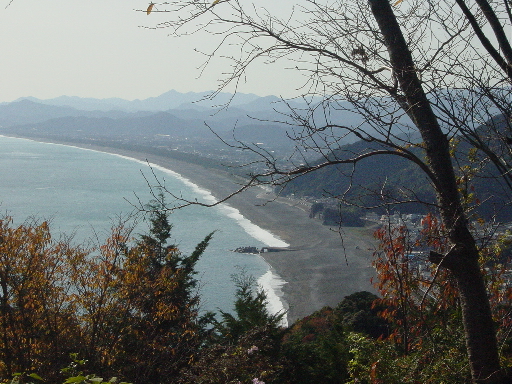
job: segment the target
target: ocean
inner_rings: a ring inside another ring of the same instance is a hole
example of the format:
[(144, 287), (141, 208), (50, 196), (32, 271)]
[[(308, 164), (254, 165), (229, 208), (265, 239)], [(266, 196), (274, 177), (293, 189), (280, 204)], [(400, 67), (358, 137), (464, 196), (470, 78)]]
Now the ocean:
[[(148, 184), (155, 184), (154, 174), (158, 180), (165, 183), (166, 188), (189, 199), (211, 202), (215, 199), (210, 193), (172, 171), (128, 157), (65, 145), (0, 136), (0, 211), (13, 217), (15, 224), (20, 224), (31, 218), (51, 221), (52, 236), (58, 237), (60, 233), (74, 234), (74, 241), (80, 243), (90, 239), (102, 241), (107, 238), (111, 227), (123, 219), (136, 216), (138, 202), (146, 203), (153, 199)], [(231, 251), (241, 246), (287, 246), (280, 239), (250, 222), (237, 210), (225, 203), (211, 208), (196, 206), (174, 211), (169, 218), (173, 225), (172, 240), (184, 253), (190, 253), (207, 234), (215, 231), (213, 239), (197, 265), (198, 277), (201, 287), (201, 309), (215, 311), (221, 310), (231, 312), (233, 308), (235, 287), (231, 276), (242, 271), (254, 277), (267, 293), (270, 312), (279, 312), (287, 306), (279, 294), (283, 281), (271, 271), (266, 262), (258, 255), (236, 253)], [(147, 229), (147, 224), (139, 216), (135, 234), (143, 234)]]

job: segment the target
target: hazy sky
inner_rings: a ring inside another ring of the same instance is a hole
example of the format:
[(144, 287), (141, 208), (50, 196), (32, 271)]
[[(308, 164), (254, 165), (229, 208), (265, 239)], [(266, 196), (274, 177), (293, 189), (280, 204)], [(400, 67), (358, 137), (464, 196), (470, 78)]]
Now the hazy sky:
[[(216, 61), (198, 78), (200, 72), (197, 68), (203, 62), (203, 56), (193, 48), (207, 49), (213, 42), (207, 37), (201, 35), (184, 38), (171, 37), (166, 29), (148, 30), (139, 26), (152, 26), (167, 19), (169, 14), (157, 13), (149, 15), (134, 10), (148, 7), (149, 1), (122, 0), (15, 0), (6, 8), (10, 0), (0, 0), (0, 102), (11, 101), (24, 96), (32, 96), (44, 99), (63, 95), (100, 98), (115, 97), (131, 99), (157, 96), (169, 90), (202, 92), (216, 88), (219, 75), (224, 69), (222, 61)], [(263, 96), (271, 94), (289, 96), (293, 91), (292, 79), (297, 80), (297, 73), (256, 65), (249, 74), (246, 83), (240, 86), (240, 92), (251, 92)]]

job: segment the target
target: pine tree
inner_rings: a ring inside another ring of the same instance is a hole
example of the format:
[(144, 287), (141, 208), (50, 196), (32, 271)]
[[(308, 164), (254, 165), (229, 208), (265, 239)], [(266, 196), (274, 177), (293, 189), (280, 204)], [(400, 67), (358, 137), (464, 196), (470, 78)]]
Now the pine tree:
[(267, 296), (264, 290), (260, 288), (256, 288), (256, 283), (254, 277), (246, 275), (244, 270), (238, 275), (232, 275), (232, 279), (237, 287), (235, 305), (235, 315), (221, 310), (220, 311), (222, 318), (221, 322), (216, 322), (216, 329), (220, 334), (222, 339), (229, 343), (235, 342), (246, 333), (258, 327), (266, 327), (275, 331), (279, 329), (279, 324), (285, 315), (284, 312), (273, 314), (269, 313), (267, 306), (268, 301)]
[(116, 363), (130, 381), (137, 383), (170, 381), (182, 369), (193, 362), (198, 349), (202, 342), (211, 315), (207, 314), (201, 317), (199, 313), (200, 297), (198, 293), (195, 266), (212, 237), (213, 232), (206, 236), (190, 255), (185, 255), (173, 244), (169, 244), (172, 226), (169, 222), (169, 213), (165, 209), (165, 198), (160, 194), (157, 200), (151, 202), (149, 234), (141, 236), (134, 247), (128, 249), (116, 292), (125, 307), (125, 316), (121, 320), (123, 325), (121, 342), (117, 351), (120, 360)]

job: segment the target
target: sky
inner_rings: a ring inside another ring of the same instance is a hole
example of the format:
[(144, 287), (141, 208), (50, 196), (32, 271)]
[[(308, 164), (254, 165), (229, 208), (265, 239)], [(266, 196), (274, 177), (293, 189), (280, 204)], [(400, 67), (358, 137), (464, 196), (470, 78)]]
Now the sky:
[[(43, 99), (54, 98), (62, 95), (101, 98), (118, 97), (130, 100), (157, 96), (172, 89), (182, 92), (202, 92), (215, 89), (226, 65), (222, 60), (213, 61), (202, 74), (198, 68), (204, 62), (204, 57), (193, 49), (206, 50), (214, 45), (214, 40), (211, 36), (198, 35), (179, 38), (169, 36), (169, 29), (147, 29), (170, 17), (165, 13), (153, 13), (149, 15), (135, 10), (146, 9), (150, 2), (141, 0), (13, 0), (9, 6), (9, 0), (0, 0), (0, 102), (9, 102), (21, 97), (31, 96)], [(257, 63), (250, 70), (238, 90), (245, 93), (254, 93), (261, 96), (272, 95), (287, 97), (293, 96), (298, 74), (284, 69), (284, 65), (270, 67)]]

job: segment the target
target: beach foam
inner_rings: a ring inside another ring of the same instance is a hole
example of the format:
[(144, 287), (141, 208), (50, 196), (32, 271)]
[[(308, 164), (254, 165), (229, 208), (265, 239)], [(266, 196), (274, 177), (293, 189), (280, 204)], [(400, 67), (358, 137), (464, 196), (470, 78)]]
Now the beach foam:
[[(267, 295), (267, 308), (270, 313), (275, 314), (282, 313), (286, 312), (287, 308), (287, 304), (282, 299), (283, 293), (281, 289), (283, 285), (287, 283), (270, 269), (257, 280), (258, 283)], [(282, 319), (280, 323), (281, 326), (285, 327), (289, 326), (286, 314)]]
[[(233, 219), (252, 237), (270, 247), (287, 247), (290, 245), (269, 232), (256, 225), (242, 215), (239, 210), (224, 203), (217, 206), (224, 214)], [(267, 308), (270, 313), (275, 314), (287, 312), (287, 303), (282, 299), (283, 295), (281, 288), (286, 282), (279, 276), (272, 271), (270, 265), (267, 264), (269, 269), (265, 274), (260, 277), (257, 281), (259, 285), (265, 292), (267, 296)], [(150, 162), (150, 166), (181, 180), (185, 184), (190, 187), (204, 199), (208, 204), (216, 203), (217, 199), (207, 190), (201, 188), (188, 179), (173, 171)], [(284, 327), (288, 326), (287, 316), (285, 315), (281, 321), (280, 325)]]
[[(220, 210), (225, 215), (235, 220), (244, 230), (248, 235), (270, 247), (288, 247), (289, 245), (270, 232), (256, 225), (242, 215), (239, 210), (226, 203), (221, 203), (216, 208)], [(272, 271), (270, 265), (267, 264), (268, 268), (267, 272), (258, 278), (257, 282), (267, 295), (267, 308), (269, 312), (275, 314), (285, 312), (287, 308), (287, 304), (282, 298), (283, 294), (281, 288), (286, 282), (279, 276)], [(156, 169), (181, 181), (199, 195), (203, 202), (207, 204), (213, 204), (218, 201), (211, 192), (198, 186), (189, 179), (174, 171), (156, 164), (119, 154), (81, 147), (72, 145), (48, 142), (48, 144), (59, 145), (90, 151), (104, 153), (132, 161)], [(280, 325), (285, 326), (289, 325), (285, 315)], [(35, 141), (37, 140), (25, 139)]]
[(290, 245), (279, 238), (270, 232), (261, 228), (253, 223), (242, 215), (238, 209), (232, 207), (227, 204), (222, 204), (219, 208), (225, 211), (225, 214), (229, 217), (237, 221), (242, 228), (252, 237), (262, 242), (266, 245), (270, 247), (287, 247)]

